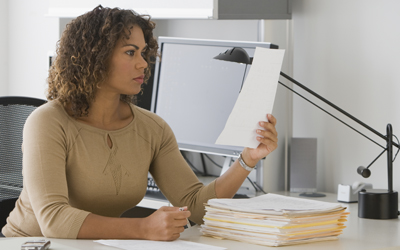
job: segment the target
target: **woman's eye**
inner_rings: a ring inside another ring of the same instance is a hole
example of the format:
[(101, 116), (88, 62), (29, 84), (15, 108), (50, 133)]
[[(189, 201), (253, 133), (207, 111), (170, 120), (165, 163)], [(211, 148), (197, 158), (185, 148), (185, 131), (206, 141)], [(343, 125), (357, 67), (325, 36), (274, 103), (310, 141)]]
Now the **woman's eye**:
[(135, 52), (134, 50), (129, 50), (131, 51), (127, 51), (126, 54), (130, 55), (128, 56), (133, 56)]

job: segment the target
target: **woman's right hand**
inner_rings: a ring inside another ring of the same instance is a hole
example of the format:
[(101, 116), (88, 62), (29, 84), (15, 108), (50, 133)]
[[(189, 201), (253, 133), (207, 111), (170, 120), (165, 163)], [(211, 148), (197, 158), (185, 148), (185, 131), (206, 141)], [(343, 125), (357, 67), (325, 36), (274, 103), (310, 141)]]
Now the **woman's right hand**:
[(180, 233), (184, 232), (184, 227), (187, 223), (187, 218), (191, 215), (190, 211), (182, 211), (177, 207), (170, 207), (164, 206), (159, 209), (149, 216), (143, 219), (144, 238), (149, 240), (170, 241), (176, 240), (180, 237)]

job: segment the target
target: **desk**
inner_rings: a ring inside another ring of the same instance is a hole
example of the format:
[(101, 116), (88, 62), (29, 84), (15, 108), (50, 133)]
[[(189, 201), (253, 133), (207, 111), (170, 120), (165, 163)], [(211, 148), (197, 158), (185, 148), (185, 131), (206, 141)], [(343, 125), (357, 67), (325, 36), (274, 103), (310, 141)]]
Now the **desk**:
[[(328, 250), (349, 249), (353, 250), (362, 249), (400, 249), (400, 223), (399, 219), (383, 220), (364, 219), (358, 218), (358, 203), (344, 204), (348, 206), (350, 213), (348, 220), (345, 224), (347, 226), (337, 241), (319, 242), (314, 243), (283, 247), (268, 247), (227, 240), (220, 240), (208, 237), (201, 236), (199, 229), (199, 225), (186, 230), (181, 235), (180, 239), (206, 244), (240, 250), (246, 249), (257, 250), (273, 249), (308, 250)], [(77, 240), (55, 239), (50, 239), (52, 245), (51, 249), (58, 250), (116, 250), (116, 248), (101, 245), (90, 240)], [(20, 249), (20, 245), (29, 239), (40, 239), (38, 238), (0, 238), (0, 249)], [(337, 194), (327, 194), (327, 197), (317, 198), (311, 198), (323, 201), (336, 202)], [(276, 193), (292, 196), (299, 196), (297, 194), (286, 192), (278, 192)]]

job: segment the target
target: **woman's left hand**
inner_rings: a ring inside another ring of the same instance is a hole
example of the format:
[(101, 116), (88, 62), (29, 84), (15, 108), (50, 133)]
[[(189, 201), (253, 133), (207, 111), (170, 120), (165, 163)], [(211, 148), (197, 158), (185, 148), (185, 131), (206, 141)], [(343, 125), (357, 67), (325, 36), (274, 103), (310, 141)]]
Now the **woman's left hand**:
[(258, 133), (257, 139), (260, 143), (257, 148), (245, 148), (242, 153), (242, 157), (246, 164), (250, 166), (256, 166), (257, 162), (268, 155), (277, 148), (278, 144), (278, 137), (277, 139), (278, 134), (275, 127), (277, 120), (273, 115), (269, 114), (267, 116), (268, 122), (262, 121), (258, 124), (264, 129), (257, 129), (257, 135)]

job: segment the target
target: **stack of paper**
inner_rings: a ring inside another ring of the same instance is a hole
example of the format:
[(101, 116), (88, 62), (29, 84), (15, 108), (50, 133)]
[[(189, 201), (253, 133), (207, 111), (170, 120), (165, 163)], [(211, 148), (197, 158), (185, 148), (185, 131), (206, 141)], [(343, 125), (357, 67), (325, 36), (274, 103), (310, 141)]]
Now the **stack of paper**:
[(338, 235), (340, 235), (345, 227), (344, 224), (349, 213), (346, 210), (341, 204), (325, 202), (273, 194), (268, 194), (248, 199), (210, 199), (206, 205), (206, 213), (204, 217), (204, 224), (201, 228), (203, 235), (219, 238), (231, 239), (249, 243), (271, 246), (277, 246), (290, 245), (321, 241), (336, 240)]

